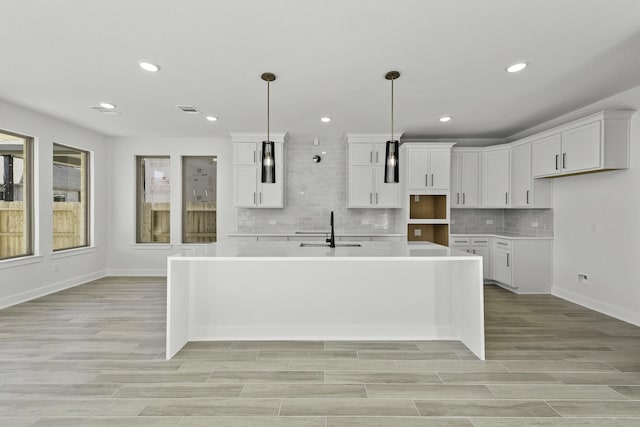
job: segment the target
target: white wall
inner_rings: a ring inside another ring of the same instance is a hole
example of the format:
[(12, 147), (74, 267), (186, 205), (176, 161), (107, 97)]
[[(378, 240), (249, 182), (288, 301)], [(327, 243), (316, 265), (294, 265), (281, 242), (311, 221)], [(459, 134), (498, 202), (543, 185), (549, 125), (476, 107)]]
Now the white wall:
[[(108, 166), (110, 183), (108, 208), (109, 224), (108, 274), (113, 275), (166, 275), (166, 257), (192, 247), (181, 243), (181, 196), (182, 156), (217, 156), (217, 241), (223, 240), (236, 229), (237, 210), (233, 207), (232, 190), (232, 151), (231, 140), (198, 138), (119, 137), (107, 139), (109, 147), (109, 157)], [(135, 210), (136, 192), (135, 157), (145, 155), (166, 155), (171, 157), (171, 197), (170, 244), (136, 244), (136, 223)]]
[[(106, 204), (107, 184), (106, 177), (107, 151), (103, 136), (68, 123), (4, 102), (0, 102), (0, 129), (34, 137), (34, 195), (36, 244), (34, 257), (0, 261), (0, 308), (11, 305), (104, 276), (106, 271)], [(54, 142), (90, 151), (93, 163), (92, 193), (95, 205), (95, 215), (92, 221), (93, 231), (93, 248), (52, 253), (52, 220), (53, 186), (52, 182), (53, 168), (52, 146)], [(29, 264), (22, 263), (29, 260)]]
[[(640, 325), (640, 112), (633, 116), (631, 124), (631, 168), (627, 170), (612, 171), (554, 179), (554, 255), (553, 294), (629, 322)], [(640, 110), (640, 86), (588, 107), (589, 112), (611, 107)], [(587, 284), (577, 283), (577, 273), (588, 274), (589, 280)]]

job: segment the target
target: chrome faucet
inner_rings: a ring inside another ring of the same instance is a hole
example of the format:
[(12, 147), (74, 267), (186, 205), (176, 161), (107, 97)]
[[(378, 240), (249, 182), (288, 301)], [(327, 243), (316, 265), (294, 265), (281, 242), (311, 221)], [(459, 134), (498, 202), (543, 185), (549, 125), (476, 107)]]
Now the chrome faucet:
[(330, 238), (327, 238), (326, 241), (329, 245), (330, 248), (335, 248), (336, 246), (335, 242), (334, 221), (334, 213), (335, 212), (331, 211), (330, 218), (330, 229), (331, 227), (330, 234)]

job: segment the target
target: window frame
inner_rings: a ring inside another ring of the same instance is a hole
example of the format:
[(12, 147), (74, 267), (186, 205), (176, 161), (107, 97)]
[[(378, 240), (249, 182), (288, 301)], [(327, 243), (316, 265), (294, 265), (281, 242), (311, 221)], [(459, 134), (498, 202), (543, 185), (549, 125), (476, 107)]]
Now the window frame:
[[(215, 169), (216, 173), (216, 187), (217, 185), (217, 175), (218, 171), (217, 164), (218, 155), (183, 155), (181, 158), (181, 202), (180, 206), (181, 218), (181, 245), (199, 245), (215, 243), (217, 240), (217, 209), (215, 214), (216, 218), (216, 222), (215, 229), (213, 233), (214, 240), (211, 242), (187, 242), (188, 226), (187, 196), (188, 192), (187, 191), (186, 162), (190, 159), (215, 159), (216, 165)], [(217, 190), (216, 192), (216, 207), (217, 205)]]
[[(92, 165), (92, 152), (72, 145), (64, 144), (52, 142), (52, 167), (54, 163), (53, 161), (55, 150), (55, 146), (77, 151), (84, 154), (85, 158), (84, 172), (81, 168), (81, 183), (84, 179), (84, 190), (85, 188), (84, 200), (80, 199), (84, 206), (84, 214), (85, 228), (84, 244), (55, 249), (53, 246), (53, 223), (51, 228), (52, 246), (52, 253), (57, 254), (66, 251), (71, 251), (91, 247), (93, 239), (93, 225), (91, 220), (93, 217), (93, 204), (92, 183), (93, 183), (92, 174), (93, 170)], [(52, 186), (51, 188), (53, 196), (53, 169), (52, 172)], [(53, 217), (53, 208), (51, 213)]]
[(171, 163), (172, 159), (170, 155), (139, 155), (137, 153), (134, 157), (135, 183), (134, 212), (135, 216), (134, 223), (134, 245), (155, 246), (159, 247), (164, 246), (171, 245), (171, 230), (169, 229), (169, 242), (146, 242), (142, 241), (142, 214), (141, 209), (144, 198), (145, 190), (145, 169), (142, 160), (147, 159), (165, 159), (169, 161), (169, 225), (171, 229), (171, 212), (172, 208), (171, 193), (171, 186), (172, 174)]
[(23, 174), (23, 178), (24, 186), (23, 190), (24, 212), (24, 224), (23, 229), (25, 245), (25, 249), (24, 253), (18, 255), (6, 257), (0, 257), (0, 264), (9, 261), (14, 261), (23, 258), (30, 257), (34, 257), (36, 244), (35, 239), (35, 213), (34, 196), (35, 192), (34, 187), (35, 183), (34, 176), (34, 151), (35, 137), (3, 129), (0, 129), (0, 133), (16, 137), (23, 140), (24, 169)]

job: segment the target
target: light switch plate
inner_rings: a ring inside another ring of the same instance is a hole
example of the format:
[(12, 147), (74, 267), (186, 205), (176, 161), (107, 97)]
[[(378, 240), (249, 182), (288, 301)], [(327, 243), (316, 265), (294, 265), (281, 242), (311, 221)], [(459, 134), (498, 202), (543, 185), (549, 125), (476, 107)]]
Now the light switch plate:
[(416, 229), (414, 229), (414, 236), (421, 236), (421, 232), (422, 230), (418, 228)]

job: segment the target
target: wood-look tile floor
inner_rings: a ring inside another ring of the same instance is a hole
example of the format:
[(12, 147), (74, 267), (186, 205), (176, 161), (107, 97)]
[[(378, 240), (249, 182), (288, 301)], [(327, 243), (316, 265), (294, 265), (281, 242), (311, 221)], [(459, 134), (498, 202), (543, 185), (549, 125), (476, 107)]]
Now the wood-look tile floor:
[(640, 328), (548, 295), (521, 296), (487, 285), (485, 295), (487, 361), (480, 361), (460, 342), (191, 342), (172, 360), (164, 361), (166, 290), (163, 278), (106, 278), (0, 311), (0, 426), (266, 426), (270, 427), (425, 426), (511, 427), (516, 426), (640, 426)]

